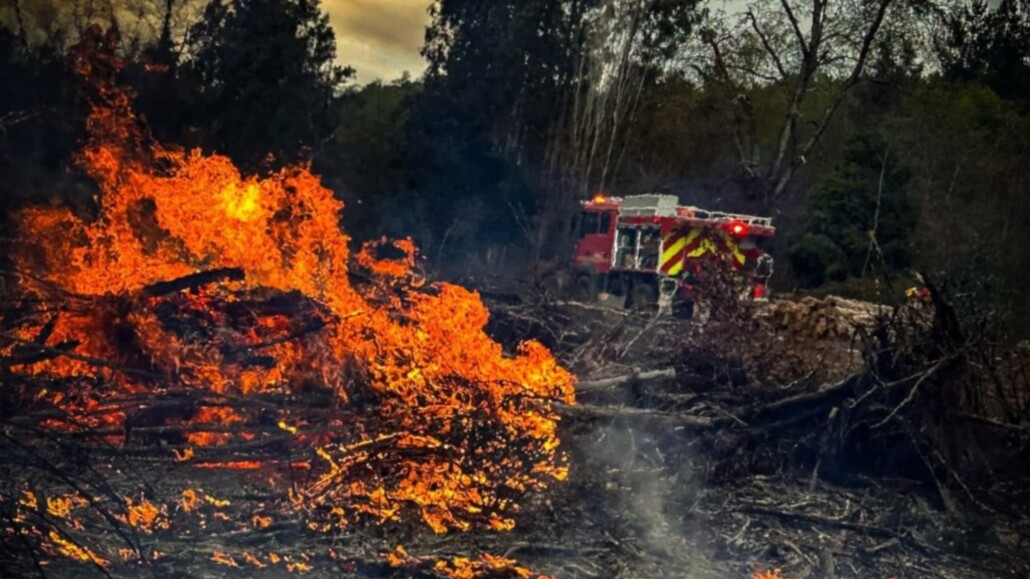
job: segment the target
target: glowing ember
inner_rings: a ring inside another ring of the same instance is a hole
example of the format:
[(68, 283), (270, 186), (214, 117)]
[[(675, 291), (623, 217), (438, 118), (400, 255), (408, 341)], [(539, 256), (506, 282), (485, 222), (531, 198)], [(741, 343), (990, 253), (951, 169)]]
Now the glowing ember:
[(88, 548), (80, 545), (62, 535), (57, 530), (51, 530), (48, 536), (50, 544), (55, 552), (62, 556), (103, 567), (109, 564), (109, 561), (102, 558)]
[(179, 503), (180, 508), (185, 512), (190, 512), (196, 510), (199, 502), (198, 495), (196, 491), (192, 489), (187, 489), (182, 492), (181, 499)]
[(145, 498), (137, 502), (126, 498), (127, 514), (125, 518), (128, 525), (137, 529), (145, 533), (151, 533), (156, 526), (164, 529), (168, 528), (168, 522), (164, 508), (159, 508)]
[(755, 571), (752, 576), (752, 579), (785, 579), (781, 574), (781, 569), (773, 569), (772, 570), (760, 571)]
[(401, 546), (397, 546), (394, 551), (383, 555), (390, 566), (427, 575), (451, 579), (475, 579), (481, 577), (514, 577), (528, 579), (554, 579), (553, 577), (536, 574), (524, 567), (518, 566), (514, 560), (483, 553), (478, 560), (462, 557), (455, 557), (440, 559), (429, 557), (417, 557), (410, 554)]

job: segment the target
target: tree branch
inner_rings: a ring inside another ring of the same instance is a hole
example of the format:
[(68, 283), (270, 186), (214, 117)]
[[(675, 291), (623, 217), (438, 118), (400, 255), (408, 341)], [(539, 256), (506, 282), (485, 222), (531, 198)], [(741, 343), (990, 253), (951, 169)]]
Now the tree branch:
[(790, 22), (793, 30), (798, 41), (801, 52), (806, 60), (809, 58), (809, 48), (801, 30), (797, 19), (794, 14), (787, 0), (781, 0), (781, 3)]
[(757, 18), (750, 8), (746, 14), (746, 18), (750, 21), (752, 28), (758, 36), (763, 46), (773, 60), (781, 77), (785, 79), (787, 74), (781, 60), (769, 42), (767, 37), (758, 24)]
[[(810, 137), (797, 151), (788, 165), (784, 168), (779, 157), (770, 174), (775, 180), (773, 189), (767, 200), (768, 205), (774, 205), (783, 195), (797, 168), (801, 166), (820, 139), (849, 90), (860, 82), (864, 67), (873, 43), (892, 0), (880, 0), (874, 17), (865, 32), (858, 57), (852, 70), (816, 124), (816, 129)], [(816, 32), (817, 16), (821, 16), (821, 11), (817, 14), (813, 14), (813, 32)], [(788, 135), (786, 126), (781, 141), (781, 148), (785, 146), (784, 140)], [(817, 50), (816, 39), (813, 37), (813, 48)], [(816, 8), (820, 6), (819, 0), (815, 0)], [(803, 81), (799, 77), (799, 84)]]

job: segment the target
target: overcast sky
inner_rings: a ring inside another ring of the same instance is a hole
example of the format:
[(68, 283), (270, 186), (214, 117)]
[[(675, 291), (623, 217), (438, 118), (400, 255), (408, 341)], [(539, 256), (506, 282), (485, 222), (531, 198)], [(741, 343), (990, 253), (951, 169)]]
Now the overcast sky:
[(424, 71), (425, 65), (419, 51), (424, 39), (425, 27), (430, 23), (427, 11), (431, 0), (323, 0), (322, 6), (328, 12), (337, 37), (339, 63), (357, 68), (357, 81), (362, 84), (378, 79), (386, 81), (396, 79), (406, 70), (416, 77)]

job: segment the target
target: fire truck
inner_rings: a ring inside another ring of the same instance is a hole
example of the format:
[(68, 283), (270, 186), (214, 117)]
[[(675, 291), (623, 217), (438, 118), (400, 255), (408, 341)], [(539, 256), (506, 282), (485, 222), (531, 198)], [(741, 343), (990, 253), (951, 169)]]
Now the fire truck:
[(679, 205), (678, 197), (671, 195), (645, 194), (620, 198), (600, 195), (582, 203), (582, 210), (577, 219), (579, 236), (572, 259), (573, 289), (581, 299), (596, 299), (600, 293), (624, 297), (626, 306), (635, 309), (659, 308), (676, 312), (688, 317), (692, 315), (696, 298), (705, 293), (699, 284), (707, 267), (735, 273), (747, 288), (747, 297), (760, 300), (767, 298), (767, 283), (772, 271), (772, 259), (763, 248), (765, 241), (775, 235), (772, 218), (704, 210), (696, 207)]

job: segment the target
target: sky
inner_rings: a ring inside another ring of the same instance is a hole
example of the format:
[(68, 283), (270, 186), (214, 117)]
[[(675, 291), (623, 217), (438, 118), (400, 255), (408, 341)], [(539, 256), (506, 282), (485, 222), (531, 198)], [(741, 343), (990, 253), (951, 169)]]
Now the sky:
[(322, 7), (328, 13), (337, 38), (339, 62), (357, 69), (357, 82), (363, 84), (377, 80), (389, 81), (398, 78), (406, 71), (417, 77), (425, 70), (425, 63), (418, 51), (424, 42), (425, 27), (429, 24), (428, 8), (431, 2), (427, 0), (322, 0)]

